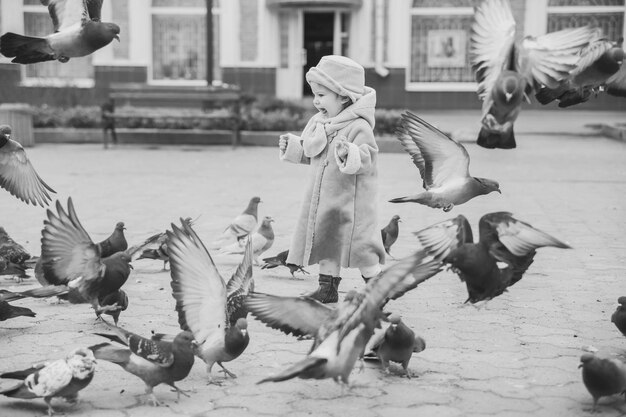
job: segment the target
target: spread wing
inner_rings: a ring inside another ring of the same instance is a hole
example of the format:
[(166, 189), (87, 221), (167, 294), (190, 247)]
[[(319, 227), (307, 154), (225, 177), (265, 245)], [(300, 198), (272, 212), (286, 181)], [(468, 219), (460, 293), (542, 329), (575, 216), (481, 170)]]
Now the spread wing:
[(51, 198), (49, 192), (54, 193), (56, 192), (42, 180), (37, 173), (29, 160), (23, 147), (16, 141), (9, 139), (7, 143), (0, 149), (0, 186), (16, 197), (23, 201), (34, 205), (47, 206)]
[(480, 99), (484, 101), (483, 109), (491, 107), (491, 92), (496, 81), (503, 70), (510, 69), (510, 60), (514, 52), (515, 30), (516, 24), (507, 0), (486, 0), (475, 10), (474, 19), (471, 29), (470, 46), (470, 58), (478, 85), (477, 93)]
[(253, 256), (252, 243), (249, 239), (244, 250), (244, 255), (242, 261), (228, 282), (226, 288), (227, 294), (227, 305), (228, 319), (231, 324), (236, 323), (237, 319), (247, 317), (247, 311), (244, 302), (249, 293), (254, 290), (254, 282), (252, 276), (253, 271), (252, 267), (253, 261)]
[(246, 300), (245, 303), (251, 314), (269, 327), (279, 330), (287, 334), (292, 334), (295, 336), (302, 336), (306, 335), (315, 336), (322, 324), (333, 316), (335, 310), (309, 297), (283, 297), (260, 293), (251, 293)]
[(90, 19), (96, 21), (100, 21), (101, 17), (101, 11), (103, 0), (86, 0), (86, 4), (88, 13)]
[(524, 257), (538, 248), (546, 246), (551, 246), (561, 248), (570, 248), (569, 245), (542, 231), (535, 228), (529, 224), (513, 218), (511, 213), (505, 212), (497, 212), (484, 215), (480, 220), (479, 225), (479, 234), (480, 242), (488, 246), (490, 254), (500, 261), (510, 264), (515, 263), (517, 257)]
[(71, 197), (68, 200), (68, 213), (57, 199), (56, 205), (57, 215), (48, 209), (42, 232), (42, 247), (40, 259), (45, 280), (54, 285), (67, 284), (73, 287), (77, 287), (80, 293), (89, 299), (97, 289), (98, 282), (104, 272), (104, 265), (101, 261), (98, 247), (92, 241), (80, 222), (76, 214)]
[(42, 4), (47, 7), (54, 26), (54, 31), (58, 32), (81, 21), (83, 19), (89, 19), (89, 12), (87, 8), (86, 0), (41, 0)]
[[(412, 113), (408, 111), (402, 114), (402, 124), (404, 131), (408, 134), (415, 145), (419, 150), (419, 156), (405, 145), (405, 147), (418, 167), (423, 166), (420, 170), (426, 189), (440, 186), (450, 180), (457, 178), (466, 178), (469, 174), (469, 156), (465, 148), (460, 144), (456, 142), (438, 129)], [(424, 162), (418, 163), (420, 159)]]
[(613, 48), (615, 45), (604, 36), (600, 28), (596, 28), (596, 31), (594, 35), (594, 39), (591, 40), (588, 45), (580, 50), (580, 58), (575, 69), (570, 72), (570, 77), (578, 75), (595, 63), (603, 54)]
[(171, 266), (171, 277), (172, 295), (176, 301), (176, 309), (178, 313), (181, 329), (191, 331), (198, 342), (211, 344), (223, 342), (225, 329), (228, 324), (226, 308), (226, 286), (209, 253), (196, 233), (188, 223), (181, 219), (182, 229), (172, 223), (172, 231), (167, 230), (169, 255)]
[(432, 225), (413, 234), (418, 238), (422, 248), (427, 248), (433, 256), (439, 259), (443, 259), (448, 255), (450, 251), (466, 243), (473, 243), (473, 236), (470, 224), (463, 215), (459, 215), (455, 218), (446, 220)]

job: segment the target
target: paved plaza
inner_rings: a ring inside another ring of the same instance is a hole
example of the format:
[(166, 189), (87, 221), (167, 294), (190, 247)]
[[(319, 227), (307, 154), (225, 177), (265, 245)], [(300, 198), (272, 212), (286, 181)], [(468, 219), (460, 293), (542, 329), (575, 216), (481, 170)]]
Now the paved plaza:
[[(445, 270), (387, 307), (402, 315), (404, 321), (426, 340), (426, 350), (414, 355), (409, 366), (414, 377), (383, 374), (375, 363), (358, 364), (351, 376), (352, 388), (344, 391), (331, 380), (302, 380), (256, 385), (258, 381), (287, 367), (304, 357), (312, 342), (295, 340), (249, 317), (250, 344), (240, 358), (224, 365), (239, 376), (220, 385), (207, 385), (204, 362), (197, 359), (190, 375), (177, 386), (193, 392), (176, 404), (176, 394), (162, 384), (154, 392), (167, 405), (156, 409), (141, 402), (144, 386), (141, 380), (111, 363), (99, 361), (93, 382), (79, 394), (80, 401), (75, 407), (54, 399), (54, 408), (71, 416), (324, 416), (392, 417), (411, 416), (588, 416), (592, 401), (580, 378), (579, 356), (591, 346), (610, 356), (626, 356), (626, 340), (610, 321), (618, 296), (626, 294), (626, 144), (595, 136), (526, 134), (518, 134), (518, 150), (485, 150), (473, 144), (465, 144), (471, 157), (470, 174), (499, 180), (503, 193), (479, 197), (446, 213), (415, 204), (390, 204), (387, 200), (421, 190), (418, 171), (405, 153), (381, 153), (379, 160), (379, 188), (380, 228), (395, 214), (401, 215), (400, 236), (392, 251), (397, 258), (411, 254), (416, 244), (412, 232), (461, 213), (467, 217), (476, 231), (479, 218), (485, 213), (503, 210), (572, 245), (572, 250), (541, 248), (524, 278), (507, 292), (479, 309), (463, 304), (467, 292), (457, 276)], [(288, 249), (308, 171), (307, 167), (278, 162), (278, 149), (266, 148), (121, 146), (104, 152), (101, 145), (44, 145), (28, 149), (29, 156), (43, 179), (56, 189), (63, 206), (71, 195), (80, 220), (95, 242), (108, 237), (117, 221), (125, 221), (127, 240), (133, 245), (184, 217), (199, 217), (195, 228), (204, 242), (211, 242), (255, 194), (261, 197), (259, 216), (272, 215), (276, 239), (267, 256)], [(60, 358), (72, 349), (104, 341), (92, 333), (107, 331), (88, 305), (53, 304), (48, 300), (22, 300), (14, 303), (37, 311), (37, 318), (20, 317), (0, 323), (0, 365), (3, 371), (24, 368), (39, 360)], [(147, 337), (153, 331), (175, 334), (179, 331), (169, 284), (170, 277), (159, 261), (138, 260), (124, 288), (130, 296), (130, 308), (121, 315), (120, 326)], [(24, 205), (4, 191), (0, 193), (0, 224), (34, 255), (38, 255), (45, 209)], [(257, 291), (294, 296), (316, 287), (317, 267), (308, 267), (312, 275), (292, 279), (287, 270), (253, 268)], [(42, 399), (26, 401), (1, 397), (0, 416), (40, 416), (46, 412)], [(615, 396), (600, 399), (600, 416), (626, 415), (625, 398)], [(363, 285), (357, 269), (344, 271), (339, 294)], [(241, 259), (236, 255), (214, 257), (219, 269), (227, 277)], [(0, 288), (23, 290), (38, 286), (33, 278), (20, 284), (3, 278)]]

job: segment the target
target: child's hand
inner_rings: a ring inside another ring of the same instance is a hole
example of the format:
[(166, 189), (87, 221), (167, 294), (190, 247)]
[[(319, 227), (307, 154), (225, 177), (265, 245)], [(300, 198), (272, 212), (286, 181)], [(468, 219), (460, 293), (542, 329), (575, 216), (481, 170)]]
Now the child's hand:
[(339, 139), (336, 145), (336, 151), (337, 157), (338, 157), (343, 160), (347, 157), (349, 150), (348, 142), (344, 139)]
[(291, 134), (289, 133), (281, 135), (280, 134), (279, 144), (279, 148), (281, 152), (285, 152), (287, 148), (288, 142), (290, 138)]

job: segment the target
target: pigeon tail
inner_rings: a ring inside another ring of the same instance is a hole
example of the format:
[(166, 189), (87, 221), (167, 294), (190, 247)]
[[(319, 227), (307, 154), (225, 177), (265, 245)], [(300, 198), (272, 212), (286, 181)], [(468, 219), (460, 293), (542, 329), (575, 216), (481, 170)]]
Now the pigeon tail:
[(482, 147), (489, 149), (499, 148), (502, 149), (512, 149), (516, 148), (516, 143), (514, 135), (513, 128), (509, 131), (497, 132), (488, 130), (482, 126), (477, 140), (477, 144)]
[(50, 47), (46, 39), (42, 38), (25, 36), (9, 32), (0, 37), (0, 53), (7, 57), (15, 58), (10, 62), (22, 64), (28, 64), (53, 60), (57, 59), (54, 52)]
[(130, 350), (126, 348), (116, 347), (107, 342), (104, 342), (99, 344), (93, 345), (88, 347), (94, 354), (95, 359), (105, 360), (109, 362), (115, 363), (121, 366), (125, 366), (129, 362), (131, 354)]
[(286, 370), (277, 375), (263, 379), (256, 384), (268, 382), (278, 382), (288, 380), (299, 376), (303, 373), (319, 366), (327, 363), (328, 360), (325, 358), (313, 357), (308, 357), (303, 360), (295, 364)]
[(432, 198), (430, 193), (425, 192), (420, 194), (402, 197), (394, 198), (388, 201), (394, 203), (399, 203), (412, 202), (427, 205), (431, 202)]
[(559, 102), (558, 107), (563, 108), (569, 107), (578, 104), (588, 101), (591, 96), (591, 90), (587, 89), (582, 89), (580, 90), (574, 90), (565, 92), (560, 98)]

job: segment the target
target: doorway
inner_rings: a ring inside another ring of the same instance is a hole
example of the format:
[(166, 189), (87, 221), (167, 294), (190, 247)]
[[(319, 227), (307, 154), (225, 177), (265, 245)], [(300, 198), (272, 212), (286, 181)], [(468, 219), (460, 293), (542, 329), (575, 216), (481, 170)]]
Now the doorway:
[[(303, 70), (304, 77), (310, 68), (316, 66), (319, 61), (323, 56), (333, 54), (334, 48), (335, 16), (335, 12), (310, 12), (306, 11), (303, 17), (303, 31), (304, 35), (303, 40), (303, 47), (306, 58)], [(311, 96), (312, 92), (309, 85), (303, 77), (303, 96)]]

